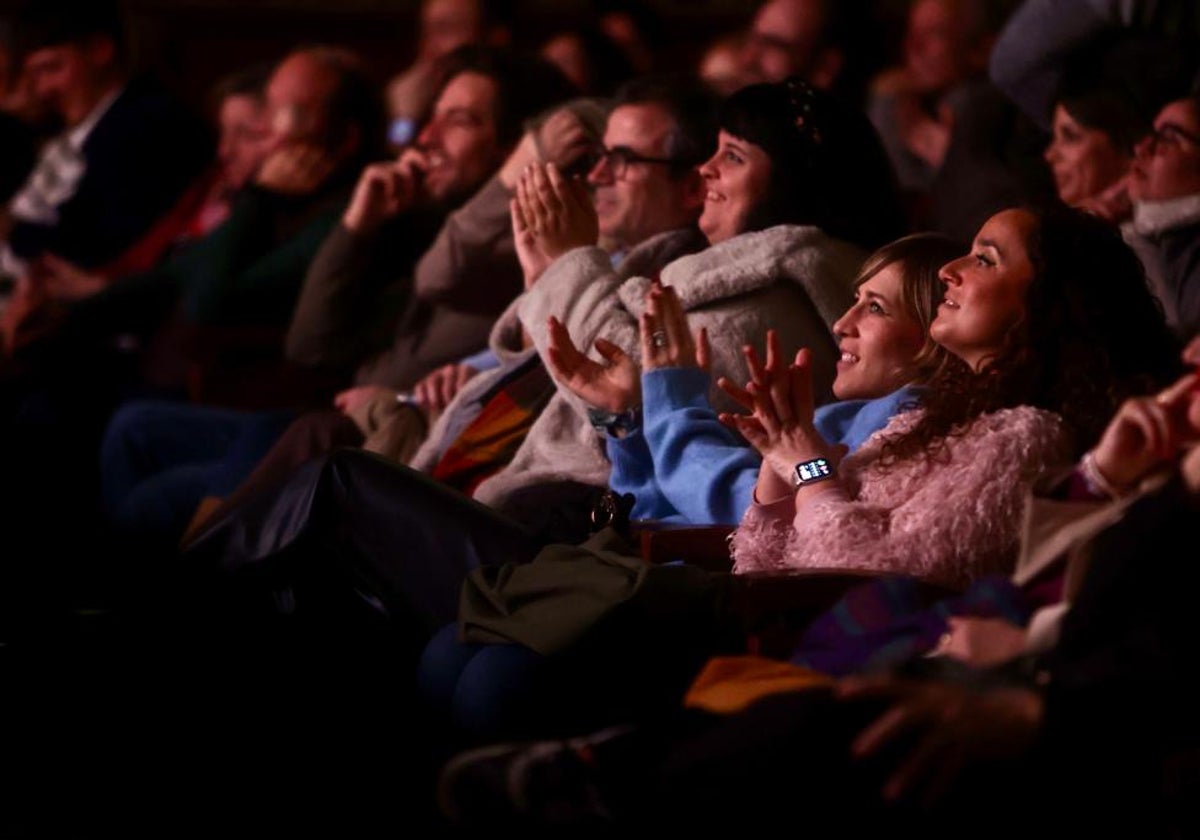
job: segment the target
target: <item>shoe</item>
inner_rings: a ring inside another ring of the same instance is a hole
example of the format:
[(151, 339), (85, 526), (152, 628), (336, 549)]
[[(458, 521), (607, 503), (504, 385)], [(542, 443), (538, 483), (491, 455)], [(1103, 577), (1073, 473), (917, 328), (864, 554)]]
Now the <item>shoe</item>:
[(610, 727), (587, 736), (565, 740), (495, 744), (463, 752), (449, 761), (440, 775), (437, 796), (440, 810), (452, 824), (463, 825), (507, 823), (525, 825), (582, 825), (611, 823), (615, 818), (599, 782), (605, 774), (598, 756), (607, 746), (631, 736), (636, 730), (629, 726)]

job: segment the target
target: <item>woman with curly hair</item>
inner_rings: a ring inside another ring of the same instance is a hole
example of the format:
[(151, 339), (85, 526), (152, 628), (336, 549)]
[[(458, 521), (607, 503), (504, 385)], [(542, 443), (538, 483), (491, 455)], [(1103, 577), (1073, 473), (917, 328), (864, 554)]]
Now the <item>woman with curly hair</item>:
[(806, 354), (802, 350), (790, 368), (771, 356), (765, 366), (756, 364), (748, 390), (731, 388), (754, 413), (729, 419), (765, 456), (754, 500), (733, 540), (736, 573), (783, 573), (802, 568), (848, 568), (908, 575), (956, 589), (985, 573), (1010, 571), (1016, 555), (1022, 498), (1044, 468), (1067, 462), (1094, 443), (1121, 400), (1165, 384), (1177, 369), (1178, 348), (1146, 286), (1141, 265), (1112, 225), (1082, 212), (1056, 207), (1043, 210), (1009, 209), (986, 221), (968, 254), (941, 269), (947, 291), (929, 333), (950, 355), (930, 380), (921, 408), (894, 417), (877, 435), (838, 464), (838, 453), (814, 431)]

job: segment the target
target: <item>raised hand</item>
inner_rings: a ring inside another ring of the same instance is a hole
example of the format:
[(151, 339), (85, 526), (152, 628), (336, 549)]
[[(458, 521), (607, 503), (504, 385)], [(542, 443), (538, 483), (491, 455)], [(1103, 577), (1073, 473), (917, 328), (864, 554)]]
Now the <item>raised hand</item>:
[(845, 678), (835, 686), (834, 695), (845, 701), (890, 700), (888, 709), (856, 737), (851, 746), (852, 755), (859, 759), (875, 756), (900, 743), (915, 742), (886, 781), (881, 793), (888, 800), (907, 799), (928, 807), (936, 803), (962, 775), (987, 765), (1021, 756), (1031, 749), (1045, 712), (1041, 695), (1027, 688), (1000, 688), (981, 690), (943, 682), (903, 680), (888, 676)]
[(350, 202), (343, 216), (343, 223), (346, 228), (357, 233), (367, 233), (376, 230), (388, 220), (407, 210), (424, 197), (423, 176), (428, 167), (427, 155), (422, 151), (411, 146), (403, 151), (396, 161), (373, 164), (366, 167), (360, 177)]
[(531, 219), (525, 215), (520, 198), (513, 198), (509, 203), (513, 237), (517, 258), (522, 270), (525, 290), (531, 289), (552, 261), (541, 249), (538, 238), (533, 228)]
[(752, 416), (722, 414), (721, 419), (741, 433), (763, 456), (765, 468), (769, 467), (779, 479), (789, 482), (794, 467), (797, 463), (817, 458), (824, 458), (835, 464), (844, 454), (844, 448), (831, 446), (820, 435), (813, 424), (814, 410), (811, 377), (811, 352), (806, 349), (799, 350), (791, 367), (783, 364), (777, 334), (772, 329), (767, 335), (767, 359), (765, 365), (760, 364), (752, 348), (744, 349), (752, 378), (745, 390), (752, 402)]
[(1190, 418), (1195, 390), (1200, 383), (1200, 375), (1192, 371), (1156, 395), (1129, 399), (1123, 403), (1101, 437), (1092, 454), (1095, 466), (1106, 480), (1118, 490), (1128, 489), (1156, 467), (1177, 457), (1184, 446), (1193, 444), (1200, 440), (1200, 430), (1193, 425)]
[(477, 374), (478, 370), (465, 364), (451, 363), (439, 368), (432, 372), (414, 386), (413, 395), (418, 404), (426, 408), (431, 412), (439, 412), (445, 409), (465, 383)]
[(663, 286), (656, 281), (646, 294), (646, 307), (640, 319), (642, 370), (650, 370), (666, 367), (699, 367), (705, 371), (709, 371), (711, 354), (706, 329), (701, 327), (693, 340), (682, 305), (674, 288), (669, 286)]
[(518, 183), (517, 196), (524, 217), (538, 240), (540, 249), (551, 261), (573, 248), (597, 244), (598, 236), (598, 219), (586, 185), (581, 179), (565, 179), (554, 164), (530, 166), (522, 175)]
[(553, 316), (548, 321), (549, 340), (546, 357), (551, 371), (557, 380), (588, 404), (596, 408), (618, 413), (634, 408), (641, 403), (640, 376), (635, 362), (616, 345), (602, 338), (596, 339), (595, 348), (607, 364), (601, 364), (587, 357), (575, 346), (566, 328)]
[(338, 161), (327, 150), (316, 144), (304, 142), (295, 142), (284, 145), (273, 152), (263, 161), (256, 177), (256, 183), (263, 188), (285, 195), (296, 196), (311, 195), (331, 175)]

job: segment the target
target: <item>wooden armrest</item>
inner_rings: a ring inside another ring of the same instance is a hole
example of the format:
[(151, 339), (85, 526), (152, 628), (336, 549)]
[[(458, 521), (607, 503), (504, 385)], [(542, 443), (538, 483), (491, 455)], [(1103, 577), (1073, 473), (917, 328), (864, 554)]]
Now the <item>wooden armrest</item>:
[(645, 521), (631, 523), (631, 532), (637, 540), (641, 558), (647, 562), (654, 564), (683, 560), (692, 565), (713, 571), (729, 571), (732, 566), (729, 550), (728, 537), (734, 529), (725, 525), (703, 526), (681, 526)]

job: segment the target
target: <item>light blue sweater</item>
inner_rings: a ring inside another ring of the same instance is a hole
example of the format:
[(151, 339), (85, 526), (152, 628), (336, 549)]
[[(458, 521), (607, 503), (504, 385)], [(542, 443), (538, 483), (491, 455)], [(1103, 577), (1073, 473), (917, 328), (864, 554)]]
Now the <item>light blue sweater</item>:
[[(710, 383), (708, 375), (697, 368), (660, 368), (642, 374), (644, 413), (641, 428), (632, 430), (623, 438), (608, 437), (607, 452), (612, 465), (610, 485), (615, 492), (635, 495), (632, 518), (689, 524), (738, 524), (752, 500), (760, 462), (759, 453), (719, 421), (707, 398)], [(835, 402), (817, 408), (813, 421), (824, 440), (855, 449), (899, 411), (916, 403), (920, 390), (908, 385), (880, 399)]]

